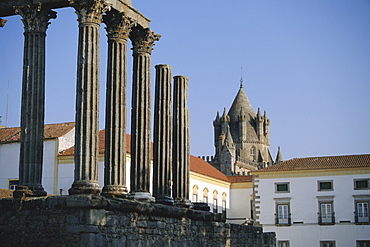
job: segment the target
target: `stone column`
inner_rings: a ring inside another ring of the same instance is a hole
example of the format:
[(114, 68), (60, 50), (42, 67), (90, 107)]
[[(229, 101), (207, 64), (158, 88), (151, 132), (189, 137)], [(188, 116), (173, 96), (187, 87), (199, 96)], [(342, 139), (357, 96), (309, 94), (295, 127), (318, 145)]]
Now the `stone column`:
[(131, 180), (130, 187), (131, 198), (137, 200), (150, 201), (154, 201), (154, 199), (150, 194), (149, 190), (150, 186), (150, 123), (151, 112), (150, 110), (151, 98), (150, 87), (151, 89), (150, 66), (150, 60), (152, 48), (155, 41), (159, 40), (160, 36), (151, 31), (147, 28), (145, 29), (137, 27), (132, 30), (130, 35), (133, 45), (133, 75), (132, 98), (131, 123)]
[(172, 68), (168, 65), (157, 65), (156, 67), (155, 94), (154, 123), (154, 153), (153, 176), (153, 194), (157, 203), (173, 205), (173, 199), (171, 196), (172, 170), (172, 102)]
[(68, 194), (100, 194), (100, 189), (98, 183), (98, 137), (99, 129), (98, 125), (99, 117), (99, 68), (100, 56), (99, 58), (100, 27), (103, 13), (109, 8), (104, 0), (76, 0), (70, 2), (75, 9), (78, 16), (79, 26), (77, 69), (76, 104), (75, 152), (75, 164), (74, 181)]
[(173, 118), (174, 116), (173, 125), (173, 156), (172, 160), (173, 164), (173, 196), (175, 199), (175, 205), (183, 207), (193, 207), (189, 199), (189, 184), (190, 162), (190, 146), (189, 123), (189, 114), (187, 106), (188, 92), (188, 78), (184, 76), (174, 76), (174, 93)]
[(44, 8), (41, 4), (35, 6), (27, 5), (20, 7), (15, 7), (15, 12), (23, 17), (22, 21), (24, 25), (24, 54), (23, 67), (22, 90), (21, 119), (21, 133), (20, 148), (19, 171), (19, 185), (16, 194), (23, 191), (26, 196), (45, 196), (46, 194), (42, 185), (44, 129), (45, 95), (45, 40), (47, 27), (51, 18), (56, 18), (56, 12)]
[(108, 197), (125, 197), (127, 194), (126, 179), (126, 103), (126, 88), (127, 80), (126, 71), (127, 67), (126, 50), (126, 46), (129, 33), (131, 27), (134, 23), (131, 19), (116, 11), (110, 11), (102, 18), (107, 27), (108, 47), (107, 81), (106, 90), (106, 108), (105, 131), (105, 156), (104, 185), (102, 195)]

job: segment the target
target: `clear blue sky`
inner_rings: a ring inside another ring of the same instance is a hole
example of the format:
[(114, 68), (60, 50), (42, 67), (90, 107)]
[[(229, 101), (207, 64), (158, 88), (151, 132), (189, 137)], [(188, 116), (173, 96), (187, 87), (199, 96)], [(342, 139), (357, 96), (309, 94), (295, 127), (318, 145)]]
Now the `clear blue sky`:
[[(230, 107), (239, 87), (240, 73), (243, 66), (244, 88), (255, 110), (259, 107), (266, 112), (271, 121), (271, 153), (275, 159), (277, 146), (281, 146), (285, 160), (297, 157), (370, 153), (370, 0), (345, 1), (341, 0), (333, 1), (326, 0), (292, 1), (198, 0), (177, 1), (171, 0), (133, 0), (133, 6), (152, 20), (151, 29), (163, 37), (156, 43), (152, 56), (153, 77), (154, 65), (162, 63), (172, 65), (174, 75), (185, 75), (189, 77), (189, 106), (191, 117), (191, 155), (213, 155), (213, 121), (217, 112)], [(58, 18), (51, 21), (47, 34), (46, 107), (45, 123), (74, 121), (77, 43), (77, 18), (72, 8), (57, 10)], [(0, 29), (0, 113), (2, 117), (2, 125), (19, 126), (23, 49), (23, 26), (19, 16), (9, 17), (5, 27)], [(101, 105), (100, 128), (104, 128), (105, 74), (107, 49), (105, 31), (102, 24), (101, 45)], [(131, 66), (127, 75), (129, 80), (128, 95), (130, 100), (131, 85)], [(7, 94), (9, 106), (8, 118), (6, 119)], [(131, 50), (128, 59), (131, 65)]]

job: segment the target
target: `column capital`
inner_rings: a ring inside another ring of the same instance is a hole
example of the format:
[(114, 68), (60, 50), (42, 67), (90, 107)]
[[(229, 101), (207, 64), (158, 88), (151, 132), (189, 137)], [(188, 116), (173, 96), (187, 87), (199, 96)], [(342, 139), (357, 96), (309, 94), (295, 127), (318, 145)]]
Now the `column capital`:
[(6, 22), (7, 22), (7, 20), (0, 18), (0, 27), (4, 27)]
[(159, 41), (161, 35), (155, 33), (148, 28), (143, 28), (137, 27), (139, 28), (133, 28), (133, 29), (130, 34), (130, 39), (132, 40), (133, 48), (132, 48), (134, 53), (146, 53), (150, 54), (153, 49), (154, 43), (155, 41)]
[(88, 23), (99, 24), (99, 26), (102, 22), (102, 17), (104, 13), (110, 9), (110, 5), (104, 0), (70, 0), (69, 3), (71, 6), (75, 8), (79, 23)]
[(137, 22), (133, 20), (133, 19), (129, 17), (124, 15), (124, 13), (115, 11), (111, 11), (107, 12), (107, 14), (103, 16), (103, 22), (106, 24), (107, 28), (106, 26), (107, 35), (109, 39), (122, 39), (127, 40), (129, 36), (130, 30), (131, 28), (137, 24)]
[(22, 17), (22, 21), (24, 25), (25, 32), (46, 32), (46, 30), (49, 24), (50, 24), (49, 20), (51, 19), (55, 19), (57, 15), (56, 16), (56, 12), (48, 8), (43, 8), (41, 3), (40, 2), (36, 5), (32, 5), (26, 4), (22, 6), (14, 6), (15, 12), (15, 13), (20, 15)]

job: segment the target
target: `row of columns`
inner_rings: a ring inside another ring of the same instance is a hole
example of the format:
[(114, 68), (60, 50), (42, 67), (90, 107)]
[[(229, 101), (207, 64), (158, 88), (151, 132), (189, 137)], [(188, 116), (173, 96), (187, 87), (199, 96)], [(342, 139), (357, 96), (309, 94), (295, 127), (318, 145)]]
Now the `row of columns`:
[[(150, 182), (150, 115), (151, 91), (150, 58), (154, 43), (161, 37), (148, 29), (138, 26), (135, 21), (121, 13), (110, 9), (105, 0), (70, 1), (78, 17), (79, 27), (76, 95), (75, 164), (74, 180), (69, 194), (101, 194), (108, 197), (124, 197), (128, 195), (125, 178), (126, 150), (126, 87), (127, 83), (126, 66), (127, 61), (126, 57), (127, 41), (129, 37), (133, 45), (133, 76), (131, 122), (131, 185), (130, 198), (138, 200), (155, 201), (149, 192)], [(49, 20), (56, 17), (56, 13), (50, 9), (45, 9), (40, 3), (36, 6), (27, 5), (14, 8), (16, 13), (22, 16), (25, 32), (21, 121), (21, 141), (19, 171), (20, 184), (14, 195), (41, 196), (47, 195), (42, 186), (43, 143), (44, 139), (45, 61), (45, 38)], [(174, 101), (173, 108), (175, 120), (172, 124), (171, 103), (171, 68), (167, 65), (158, 65), (156, 69), (156, 90), (154, 132), (154, 150), (153, 193), (158, 202), (172, 205), (171, 185), (174, 198), (178, 198), (179, 205), (188, 205), (189, 179), (189, 114), (186, 106), (188, 78), (181, 76), (174, 77)], [(106, 124), (104, 183), (102, 193), (98, 181), (98, 151), (99, 92), (99, 47), (100, 25), (103, 21), (106, 25), (108, 44), (108, 55), (106, 101)]]

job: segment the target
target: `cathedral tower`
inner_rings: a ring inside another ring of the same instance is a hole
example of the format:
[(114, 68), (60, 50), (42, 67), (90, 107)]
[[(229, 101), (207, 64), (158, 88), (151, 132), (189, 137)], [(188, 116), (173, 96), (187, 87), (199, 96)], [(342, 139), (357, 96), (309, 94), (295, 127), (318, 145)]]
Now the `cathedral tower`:
[(270, 144), (270, 137), (269, 129), (270, 121), (267, 117), (266, 112), (262, 115), (259, 108), (256, 114), (251, 105), (241, 82), (240, 88), (236, 96), (228, 113), (225, 108), (221, 117), (218, 111), (216, 117), (213, 123), (214, 127), (214, 134), (215, 156), (210, 163), (226, 175), (246, 175), (249, 171), (254, 170), (272, 165), (273, 163), (269, 148)]

